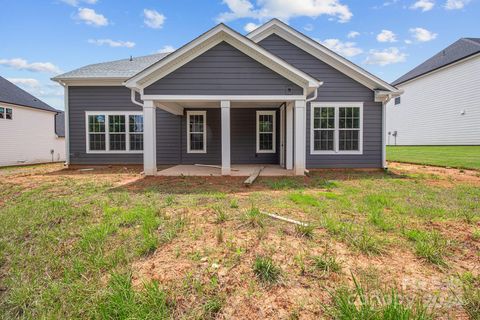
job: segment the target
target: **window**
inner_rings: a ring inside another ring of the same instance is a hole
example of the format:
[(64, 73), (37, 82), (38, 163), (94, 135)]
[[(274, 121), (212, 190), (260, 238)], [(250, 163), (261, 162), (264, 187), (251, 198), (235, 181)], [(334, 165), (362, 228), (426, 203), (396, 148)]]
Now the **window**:
[(87, 153), (99, 153), (103, 152), (116, 153), (134, 152), (137, 153), (143, 151), (143, 115), (139, 113), (111, 112), (87, 112), (86, 116), (87, 122)]
[(206, 111), (187, 111), (187, 153), (206, 153)]
[(400, 104), (401, 102), (401, 97), (396, 97), (394, 101), (395, 106)]
[(5, 117), (5, 109), (4, 107), (0, 107), (0, 119), (4, 119)]
[(276, 145), (275, 140), (275, 119), (276, 111), (257, 111), (256, 115), (256, 153), (276, 153), (275, 149)]
[(13, 118), (13, 110), (10, 108), (6, 108), (6, 112), (5, 119), (12, 120)]
[(363, 122), (362, 117), (363, 103), (311, 103), (311, 154), (360, 154), (363, 152), (362, 147), (362, 132)]

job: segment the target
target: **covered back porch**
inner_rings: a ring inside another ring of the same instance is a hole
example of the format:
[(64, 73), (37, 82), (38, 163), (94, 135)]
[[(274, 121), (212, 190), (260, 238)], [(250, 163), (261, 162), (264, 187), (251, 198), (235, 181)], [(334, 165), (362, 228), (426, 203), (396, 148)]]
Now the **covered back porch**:
[[(186, 175), (201, 176), (220, 175), (249, 176), (257, 167), (265, 167), (261, 175), (303, 175), (305, 171), (306, 139), (306, 103), (305, 96), (290, 96), (170, 96), (158, 96), (151, 99), (144, 99), (143, 104), (144, 126), (144, 171), (146, 175)], [(181, 117), (182, 126), (180, 134), (185, 136), (180, 139), (185, 160), (166, 170), (157, 171), (158, 154), (169, 150), (157, 150), (157, 131), (161, 125), (156, 123), (160, 111)], [(197, 166), (203, 164), (213, 165), (213, 167)]]

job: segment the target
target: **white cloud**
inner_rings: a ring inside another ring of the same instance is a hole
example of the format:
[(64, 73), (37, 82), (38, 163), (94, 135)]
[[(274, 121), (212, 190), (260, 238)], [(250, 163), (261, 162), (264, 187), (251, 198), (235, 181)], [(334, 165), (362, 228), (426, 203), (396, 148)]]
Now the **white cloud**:
[(382, 50), (369, 50), (369, 54), (364, 62), (365, 64), (385, 66), (391, 64), (403, 62), (406, 60), (406, 54), (401, 52), (397, 47), (392, 47)]
[(417, 27), (418, 28), (413, 28), (409, 29), (410, 33), (411, 33), (413, 38), (418, 41), (421, 42), (427, 42), (432, 40), (436, 38), (438, 34), (430, 31), (423, 28)]
[(304, 30), (308, 31), (312, 31), (314, 30), (314, 26), (312, 24), (308, 24), (304, 26)]
[(241, 18), (251, 18), (263, 21), (272, 18), (278, 18), (286, 21), (291, 18), (303, 16), (314, 18), (322, 15), (326, 15), (337, 18), (339, 22), (346, 22), (350, 20), (353, 15), (348, 6), (341, 3), (341, 0), (298, 0), (294, 1), (284, 0), (258, 0), (255, 7), (250, 0), (223, 0), (223, 3), (227, 5), (230, 11), (221, 13), (217, 18), (217, 22), (226, 22)]
[(462, 9), (471, 1), (469, 0), (447, 0), (444, 6), (446, 10), (455, 10)]
[(160, 13), (155, 10), (149, 9), (144, 9), (144, 23), (149, 27), (154, 29), (158, 29), (162, 28), (166, 18), (163, 14)]
[(251, 32), (258, 28), (259, 26), (260, 25), (251, 22), (249, 23), (248, 23), (244, 26), (244, 30), (247, 32)]
[(411, 40), (407, 39), (408, 40), (404, 40), (405, 44), (410, 44), (413, 42)]
[(32, 88), (36, 88), (40, 87), (40, 83), (37, 79), (31, 78), (8, 78), (7, 80), (19, 86), (24, 87)]
[(96, 4), (98, 0), (60, 0), (63, 2), (69, 5), (77, 7), (78, 6), (83, 2), (84, 3), (92, 5), (92, 4)]
[(77, 17), (88, 25), (99, 26), (107, 26), (109, 23), (108, 19), (103, 15), (96, 12), (92, 9), (88, 8), (79, 8), (78, 11)]
[(0, 64), (14, 69), (20, 70), (24, 70), (34, 72), (44, 72), (48, 73), (57, 74), (61, 72), (60, 68), (49, 62), (38, 62), (30, 63), (26, 60), (21, 58), (15, 58), (13, 59), (0, 59)]
[(176, 50), (175, 49), (173, 46), (169, 45), (166, 45), (161, 48), (161, 49), (156, 52), (161, 53), (170, 53)]
[(382, 42), (396, 42), (396, 34), (389, 30), (383, 29), (376, 37), (377, 41)]
[(431, 10), (434, 7), (435, 3), (433, 0), (419, 0), (410, 6), (410, 9), (413, 9), (411, 10), (421, 9), (423, 12)]
[(121, 47), (132, 48), (136, 45), (134, 42), (128, 41), (117, 41), (110, 39), (89, 39), (88, 42), (95, 45), (100, 46), (107, 45), (111, 47)]
[(352, 57), (362, 53), (363, 51), (362, 49), (357, 47), (355, 42), (342, 42), (341, 40), (337, 39), (327, 39), (323, 41), (320, 40), (316, 40), (319, 42), (323, 45), (332, 50), (343, 56), (348, 57)]
[(350, 31), (347, 36), (347, 38), (351, 39), (355, 38), (360, 35), (360, 33), (356, 31)]

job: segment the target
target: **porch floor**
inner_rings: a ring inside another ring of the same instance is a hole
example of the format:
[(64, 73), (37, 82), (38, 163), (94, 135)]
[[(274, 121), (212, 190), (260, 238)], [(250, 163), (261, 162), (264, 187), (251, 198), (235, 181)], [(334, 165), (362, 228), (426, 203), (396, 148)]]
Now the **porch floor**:
[[(177, 165), (157, 172), (157, 176), (221, 176), (221, 169), (219, 168), (202, 166), (190, 165)], [(261, 167), (265, 167), (260, 174), (260, 176), (293, 176), (294, 174), (293, 170), (289, 170), (285, 169), (278, 165), (249, 165), (231, 165), (231, 176), (249, 176), (257, 169)]]

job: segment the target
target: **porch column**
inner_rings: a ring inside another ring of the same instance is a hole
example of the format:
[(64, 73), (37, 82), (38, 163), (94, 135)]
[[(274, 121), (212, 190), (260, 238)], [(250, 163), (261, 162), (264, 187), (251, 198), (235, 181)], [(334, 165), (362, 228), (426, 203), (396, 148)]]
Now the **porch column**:
[(231, 149), (230, 142), (231, 144), (230, 115), (230, 101), (221, 101), (221, 133), (222, 155), (222, 160), (221, 171), (222, 175), (231, 175)]
[(292, 170), (293, 168), (293, 123), (294, 125), (293, 118), (293, 103), (289, 102), (286, 106), (286, 161), (286, 169), (288, 170)]
[(152, 100), (145, 100), (143, 106), (144, 133), (144, 147), (143, 156), (144, 174), (148, 176), (153, 176), (157, 174), (156, 151), (156, 108)]
[(306, 100), (295, 100), (295, 125), (294, 132), (295, 130), (294, 163), (294, 167), (295, 175), (304, 175), (306, 166)]

